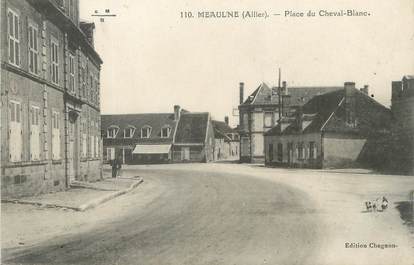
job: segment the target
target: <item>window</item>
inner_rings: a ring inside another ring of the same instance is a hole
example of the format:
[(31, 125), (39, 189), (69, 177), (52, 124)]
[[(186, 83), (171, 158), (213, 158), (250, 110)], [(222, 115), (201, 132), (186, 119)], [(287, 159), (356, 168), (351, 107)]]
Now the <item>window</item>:
[(243, 117), (242, 121), (244, 130), (248, 130), (249, 128), (248, 119), (248, 115), (246, 112), (244, 115), (243, 113), (242, 119)]
[(51, 75), (52, 83), (57, 84), (59, 83), (59, 68), (58, 49), (58, 42), (56, 39), (52, 38), (51, 43)]
[(272, 127), (273, 125), (273, 113), (269, 112), (265, 112), (264, 115), (264, 126), (267, 127)]
[(282, 143), (278, 143), (277, 148), (278, 155), (277, 160), (281, 162), (283, 162), (283, 145)]
[(129, 127), (125, 129), (124, 130), (124, 138), (132, 138), (134, 134), (135, 130), (135, 128), (133, 127)]
[(21, 111), (21, 106), (20, 102), (14, 101), (10, 101), (9, 106), (9, 117), (10, 121), (9, 136), (9, 158), (11, 162), (17, 162), (22, 160), (22, 127), (21, 120), (22, 122)]
[(161, 138), (168, 138), (170, 135), (171, 131), (171, 127), (167, 126), (165, 128), (164, 126), (161, 130)]
[(37, 76), (38, 72), (38, 28), (30, 23), (29, 28), (29, 71)]
[(39, 160), (40, 158), (40, 129), (39, 125), (40, 125), (39, 121), (40, 113), (40, 108), (36, 106), (32, 106), (30, 110), (30, 159), (33, 160)]
[(118, 128), (116, 127), (110, 127), (109, 129), (108, 127), (107, 134), (107, 138), (116, 138), (116, 136), (118, 132)]
[(9, 51), (9, 62), (15, 66), (19, 66), (20, 64), (20, 23), (19, 16), (14, 12), (10, 9), (8, 11), (8, 33), (9, 39), (8, 37)]
[(149, 138), (151, 134), (151, 127), (147, 126), (146, 126), (142, 128), (141, 131), (141, 138)]
[(85, 66), (84, 64), (81, 68), (81, 76), (82, 82), (81, 80), (82, 97), (85, 98), (86, 98), (86, 71)]
[(268, 157), (270, 162), (273, 161), (273, 144), (269, 144), (268, 149)]
[(89, 139), (90, 148), (89, 152), (90, 151), (89, 155), (91, 158), (96, 156), (95, 142), (95, 138), (93, 134), (93, 130), (91, 130), (95, 127), (94, 122), (95, 121), (91, 120), (90, 128), (90, 132)]
[(54, 111), (53, 110), (52, 117), (52, 159), (57, 160), (61, 158), (60, 153), (60, 142), (61, 144), (60, 137), (60, 116), (58, 112)]
[(87, 128), (86, 124), (87, 124), (85, 120), (82, 123), (82, 139), (81, 137), (82, 145), (82, 156), (84, 159), (87, 155)]
[(94, 85), (92, 73), (89, 77), (89, 81), (90, 97), (90, 101), (93, 102), (94, 98)]
[(305, 157), (305, 151), (303, 142), (299, 142), (301, 143), (298, 143), (297, 152), (297, 158), (300, 159), (304, 159)]
[(310, 159), (316, 159), (317, 154), (316, 151), (315, 142), (310, 142), (309, 145), (309, 155)]
[(106, 159), (109, 160), (114, 160), (115, 158), (115, 148), (108, 148), (106, 149), (107, 151)]
[(73, 94), (75, 91), (75, 76), (74, 55), (70, 53), (69, 56), (69, 89)]

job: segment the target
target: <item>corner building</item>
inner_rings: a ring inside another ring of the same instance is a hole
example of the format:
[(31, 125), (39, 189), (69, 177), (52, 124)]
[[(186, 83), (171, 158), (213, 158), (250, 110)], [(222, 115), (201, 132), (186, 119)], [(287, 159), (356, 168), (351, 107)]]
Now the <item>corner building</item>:
[(95, 50), (93, 44), (94, 23), (79, 22), (79, 0), (1, 0), (1, 56), (1, 190), (2, 198), (20, 197), (67, 189), (74, 180), (90, 181), (98, 179), (102, 176), (100, 121), (100, 69), (103, 62)]

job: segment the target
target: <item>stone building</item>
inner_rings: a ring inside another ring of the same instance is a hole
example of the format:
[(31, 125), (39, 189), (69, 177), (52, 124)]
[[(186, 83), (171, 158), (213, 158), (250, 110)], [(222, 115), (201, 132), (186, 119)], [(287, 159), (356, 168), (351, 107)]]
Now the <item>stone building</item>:
[(214, 134), (209, 113), (197, 113), (189, 112), (175, 105), (173, 113), (153, 113), (102, 115), (102, 131), (104, 136), (103, 141), (104, 150), (103, 151), (105, 162), (109, 162), (117, 157), (121, 157), (124, 164), (154, 164), (178, 162), (208, 162), (213, 160)]
[(361, 166), (366, 167), (376, 167), (386, 161), (386, 140), (391, 128), (391, 113), (389, 109), (377, 102), (368, 95), (368, 87), (366, 86), (360, 90), (355, 88), (355, 83), (346, 82), (343, 89), (316, 96), (297, 110), (293, 116), (282, 118), (275, 127), (265, 133), (265, 143), (266, 165), (277, 166), (320, 168)]
[(214, 135), (215, 139), (214, 150), (214, 160), (216, 161), (225, 160), (229, 161), (230, 160), (239, 160), (239, 146), (240, 144), (239, 139), (239, 135), (237, 131), (229, 126), (229, 120), (227, 115), (224, 122), (220, 121), (213, 120)]
[(394, 119), (391, 143), (392, 143), (390, 147), (392, 156), (390, 158), (391, 164), (390, 169), (395, 172), (409, 174), (414, 174), (414, 75), (405, 75), (401, 81), (392, 81), (392, 102), (391, 109)]
[(176, 163), (185, 162), (210, 162), (214, 161), (214, 131), (211, 118), (210, 113), (206, 112), (184, 112), (180, 118), (177, 127), (172, 148), (172, 161)]
[(285, 116), (289, 116), (297, 109), (302, 106), (312, 98), (317, 95), (341, 89), (341, 87), (288, 87), (284, 81), (280, 91), (275, 87), (270, 87), (263, 82), (251, 95), (244, 99), (244, 83), (240, 83), (240, 86), (239, 124), (238, 128), (240, 136), (240, 162), (263, 163), (265, 158), (264, 147), (264, 133), (276, 125), (279, 119)]
[(1, 59), (1, 183), (2, 197), (16, 197), (66, 189), (73, 180), (93, 180), (101, 177), (100, 102), (100, 70), (102, 62), (93, 45), (93, 23), (80, 23), (79, 18), (79, 0), (64, 1), (38, 0), (1, 0)]
[(104, 148), (103, 153), (105, 162), (109, 162), (117, 157), (121, 157), (124, 164), (139, 164), (166, 163), (171, 162), (172, 156), (171, 146), (172, 146), (175, 133), (181, 110), (179, 106), (174, 106), (174, 113), (157, 113), (125, 114), (102, 115), (103, 144)]

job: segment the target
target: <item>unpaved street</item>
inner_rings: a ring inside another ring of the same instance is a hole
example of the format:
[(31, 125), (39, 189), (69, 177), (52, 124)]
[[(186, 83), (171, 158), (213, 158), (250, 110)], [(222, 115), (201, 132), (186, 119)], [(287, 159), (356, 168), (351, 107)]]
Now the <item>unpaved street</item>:
[[(375, 176), (335, 174), (315, 171), (294, 171), (239, 165), (210, 164), (206, 165), (179, 165), (137, 166), (124, 170), (124, 174), (144, 176), (145, 182), (133, 192), (109, 202), (87, 213), (75, 213), (74, 222), (84, 214), (89, 215), (95, 223), (81, 224), (62, 236), (54, 237), (29, 247), (2, 249), (3, 263), (8, 264), (300, 264), (412, 264), (413, 258), (411, 240), (394, 207), (387, 212), (366, 214), (357, 200), (376, 195), (380, 192), (397, 199), (413, 183), (409, 178), (396, 176), (394, 180), (381, 176), (374, 184)], [(396, 243), (399, 247), (392, 249), (345, 249), (344, 244), (348, 242)], [(108, 214), (112, 215), (103, 220), (92, 216)], [(394, 183), (392, 186), (383, 187), (387, 183)]]

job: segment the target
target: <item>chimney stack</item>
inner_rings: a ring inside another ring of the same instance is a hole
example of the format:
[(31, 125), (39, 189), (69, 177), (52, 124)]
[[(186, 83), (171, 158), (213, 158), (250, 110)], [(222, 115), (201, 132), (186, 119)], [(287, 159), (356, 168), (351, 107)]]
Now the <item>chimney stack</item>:
[(226, 116), (224, 118), (225, 123), (228, 125), (229, 125), (229, 118), (230, 117)]
[(364, 87), (360, 89), (361, 92), (367, 95), (369, 94), (369, 86), (368, 85), (364, 85)]
[(181, 109), (179, 105), (174, 105), (174, 120), (177, 121), (180, 119), (181, 111)]
[(344, 88), (345, 108), (346, 122), (351, 125), (355, 124), (355, 109), (356, 105), (355, 98), (355, 83), (353, 82), (345, 82), (344, 84)]
[(287, 83), (288, 82), (284, 81), (282, 83), (282, 93), (283, 95), (287, 95), (288, 94), (287, 87)]
[(239, 93), (239, 103), (240, 105), (243, 104), (244, 100), (244, 83), (242, 82), (240, 82)]

